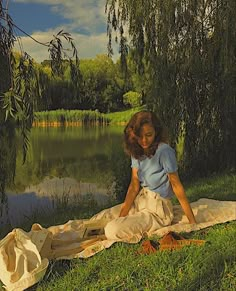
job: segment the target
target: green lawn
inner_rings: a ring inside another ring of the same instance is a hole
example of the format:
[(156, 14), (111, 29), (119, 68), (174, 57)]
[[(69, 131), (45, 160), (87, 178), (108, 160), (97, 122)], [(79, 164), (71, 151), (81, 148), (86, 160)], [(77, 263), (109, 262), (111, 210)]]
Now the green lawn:
[(143, 106), (142, 107), (138, 107), (123, 111), (120, 112), (108, 113), (104, 115), (107, 119), (109, 119), (111, 124), (127, 123), (133, 115), (137, 112), (145, 109), (147, 107)]
[(236, 253), (235, 239), (236, 235), (236, 222), (201, 230), (197, 233), (189, 235), (190, 237), (206, 239), (209, 243), (204, 246), (188, 246), (181, 250), (171, 252), (167, 251), (163, 252), (158, 252), (151, 255), (137, 255), (136, 252), (139, 248), (140, 244), (131, 245), (122, 243), (118, 243), (114, 245), (109, 249), (102, 252), (89, 259), (75, 259), (70, 262), (67, 261), (55, 262), (51, 264), (48, 275), (38, 286), (36, 290), (141, 290), (236, 290), (236, 265), (235, 261)]
[[(136, 253), (140, 247), (141, 243), (137, 244), (116, 243), (108, 249), (103, 251), (88, 259), (76, 259), (69, 261), (52, 261), (43, 280), (31, 289), (34, 290), (141, 290), (158, 290), (162, 291), (171, 290), (188, 290), (236, 290), (236, 221), (218, 225), (195, 232), (182, 234), (187, 238), (205, 239), (208, 242), (203, 246), (187, 246), (180, 250), (172, 251), (157, 252), (150, 255), (142, 255)], [(236, 200), (236, 174), (230, 173), (203, 179), (185, 185), (186, 191), (190, 201), (194, 201), (202, 197), (224, 200)], [(44, 218), (40, 222), (46, 227), (52, 224), (65, 223), (68, 219), (88, 217), (99, 210), (95, 205), (93, 210), (87, 205), (82, 212), (75, 209), (69, 211), (60, 213), (49, 220)]]

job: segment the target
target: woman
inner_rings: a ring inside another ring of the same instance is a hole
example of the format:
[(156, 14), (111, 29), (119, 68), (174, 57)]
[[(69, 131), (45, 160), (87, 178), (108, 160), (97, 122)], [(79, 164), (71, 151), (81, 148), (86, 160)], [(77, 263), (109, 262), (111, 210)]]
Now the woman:
[(166, 143), (165, 133), (161, 122), (153, 112), (145, 111), (141, 111), (133, 115), (133, 116), (125, 128), (124, 133), (125, 150), (131, 158), (132, 175), (124, 203), (103, 211), (92, 218), (93, 219), (105, 218), (110, 220), (105, 229), (105, 234), (108, 239), (119, 240), (133, 242), (139, 241), (144, 234), (150, 234), (160, 228), (171, 224), (173, 217), (173, 210), (171, 202), (171, 198), (175, 194), (186, 216), (191, 224), (196, 223), (191, 207), (186, 197), (184, 189), (178, 175), (177, 169), (178, 169), (174, 150)]

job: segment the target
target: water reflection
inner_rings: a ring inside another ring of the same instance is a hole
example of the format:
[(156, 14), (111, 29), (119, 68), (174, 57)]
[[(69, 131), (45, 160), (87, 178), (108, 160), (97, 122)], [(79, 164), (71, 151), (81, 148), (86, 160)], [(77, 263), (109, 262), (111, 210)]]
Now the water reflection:
[(72, 178), (67, 177), (63, 178), (53, 177), (45, 177), (45, 179), (40, 183), (36, 185), (31, 185), (27, 187), (23, 193), (14, 194), (12, 193), (8, 193), (8, 203), (5, 203), (2, 208), (2, 215), (0, 218), (0, 225), (2, 226), (7, 224), (14, 228), (19, 226), (23, 222), (31, 219), (33, 215), (38, 215), (38, 213), (42, 215), (52, 212), (59, 208), (65, 208), (75, 204), (80, 205), (89, 194), (89, 200), (92, 197), (97, 204), (104, 205), (111, 199), (111, 192), (112, 186), (104, 188), (98, 187), (98, 185), (94, 183), (85, 183), (79, 182)]
[(31, 146), (29, 150), (28, 157), (25, 165), (22, 165), (22, 159), (18, 154), (14, 191), (19, 192), (23, 190), (29, 185), (40, 183), (46, 176), (66, 177), (70, 177), (82, 182), (98, 183), (103, 185), (111, 180), (112, 176), (110, 167), (114, 153), (121, 148), (122, 140), (122, 127), (74, 127), (70, 128), (33, 128), (31, 135)]
[(37, 212), (42, 214), (54, 211), (53, 204), (49, 197), (37, 197), (37, 193), (31, 192), (27, 193), (13, 194), (8, 193), (8, 197), (7, 202), (2, 207), (2, 215), (0, 218), (0, 227), (4, 227), (5, 224), (9, 225), (13, 228), (18, 227), (25, 221), (29, 220), (34, 214), (35, 216)]
[(3, 208), (3, 214), (0, 220), (0, 224), (10, 223), (11, 227), (16, 227), (35, 212), (53, 211), (57, 207), (59, 202), (66, 202), (77, 201), (74, 203), (79, 203), (79, 198), (83, 195), (89, 193), (93, 194), (98, 203), (106, 202), (113, 179), (111, 168), (111, 164), (114, 163), (113, 158), (115, 152), (121, 150), (122, 142), (122, 127), (73, 127), (69, 128), (33, 128), (30, 137), (30, 146), (26, 163), (22, 166), (21, 146), (18, 142), (18, 152), (16, 164), (16, 173), (14, 185), (7, 189), (8, 202)]

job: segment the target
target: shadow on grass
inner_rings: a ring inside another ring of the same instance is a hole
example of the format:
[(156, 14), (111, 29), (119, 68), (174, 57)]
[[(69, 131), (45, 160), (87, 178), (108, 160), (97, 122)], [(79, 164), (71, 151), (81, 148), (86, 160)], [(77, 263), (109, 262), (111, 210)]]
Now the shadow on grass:
[(36, 291), (38, 286), (43, 285), (44, 281), (48, 283), (49, 283), (55, 280), (55, 278), (58, 278), (63, 276), (67, 272), (71, 270), (72, 266), (72, 260), (57, 260), (59, 261), (53, 260), (55, 261), (50, 261), (49, 265), (47, 269), (46, 273), (44, 277), (41, 281), (34, 285), (26, 289), (28, 291)]
[[(228, 173), (220, 175), (213, 175), (209, 177), (198, 179), (197, 181), (184, 183), (184, 187), (186, 191), (187, 196), (190, 202), (198, 201), (201, 198), (205, 198), (223, 201), (236, 201), (236, 173)], [(173, 202), (174, 204), (178, 203), (176, 197), (174, 197)]]
[(215, 252), (210, 255), (206, 258), (208, 262), (203, 264), (203, 269), (202, 267), (196, 268), (195, 275), (191, 278), (189, 277), (182, 282), (173, 291), (181, 291), (185, 290), (190, 291), (200, 290), (204, 291), (213, 290), (220, 290), (222, 279), (227, 271), (231, 269), (235, 263), (236, 258), (235, 251), (235, 247), (231, 245), (231, 248), (224, 251), (224, 254), (217, 256)]

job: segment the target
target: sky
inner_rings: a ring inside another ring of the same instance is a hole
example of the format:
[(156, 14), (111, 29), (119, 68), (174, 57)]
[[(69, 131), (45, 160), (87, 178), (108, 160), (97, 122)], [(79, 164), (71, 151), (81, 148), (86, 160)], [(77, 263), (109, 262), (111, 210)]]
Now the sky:
[[(105, 12), (105, 6), (106, 0), (10, 0), (8, 6), (8, 12), (12, 18), (14, 23), (28, 34), (39, 41), (44, 43), (50, 41), (53, 35), (60, 31), (62, 28), (65, 32), (69, 32), (74, 40), (80, 59), (87, 58), (94, 58), (98, 54), (107, 54), (107, 45), (108, 39), (106, 31), (106, 25), (107, 16)], [(24, 50), (38, 62), (42, 61), (49, 58), (47, 48), (35, 42), (29, 37), (24, 35), (18, 30), (16, 30), (17, 35), (21, 37), (21, 42)], [(117, 46), (114, 46), (114, 60), (118, 58), (118, 50)], [(16, 44), (16, 49), (20, 49), (19, 48)]]

